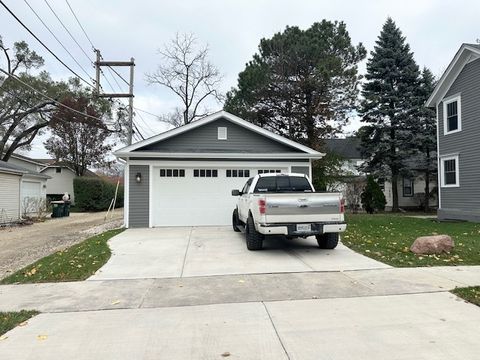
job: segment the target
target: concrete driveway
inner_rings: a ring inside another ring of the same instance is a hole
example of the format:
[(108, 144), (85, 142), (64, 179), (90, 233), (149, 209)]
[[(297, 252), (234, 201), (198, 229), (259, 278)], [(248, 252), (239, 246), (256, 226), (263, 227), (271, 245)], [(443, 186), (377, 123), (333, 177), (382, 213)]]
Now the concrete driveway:
[(323, 250), (318, 248), (315, 238), (287, 240), (281, 237), (265, 240), (264, 251), (247, 251), (244, 234), (235, 232), (229, 227), (175, 227), (176, 228), (129, 229), (113, 238), (110, 242), (112, 256), (108, 263), (97, 272), (90, 280), (105, 280), (182, 277), (243, 274), (357, 270), (386, 268), (389, 266), (354, 252), (341, 244), (334, 250)]

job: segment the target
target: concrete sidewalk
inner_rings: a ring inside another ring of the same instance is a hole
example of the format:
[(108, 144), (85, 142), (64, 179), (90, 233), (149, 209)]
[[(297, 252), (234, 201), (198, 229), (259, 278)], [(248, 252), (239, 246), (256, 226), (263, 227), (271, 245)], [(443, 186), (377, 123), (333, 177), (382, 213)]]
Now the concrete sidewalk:
[(331, 360), (440, 359), (476, 359), (480, 353), (479, 331), (480, 312), (476, 306), (459, 301), (454, 295), (447, 293), (420, 294), (355, 298), (221, 304), (181, 307), (39, 314), (26, 324), (7, 333), (7, 338), (0, 342), (1, 360), (100, 359), (104, 360), (157, 359), (249, 359), (272, 360), (293, 359), (312, 360), (327, 359)]
[(334, 272), (315, 272), (272, 274), (229, 275), (221, 276), (177, 278), (91, 281), (64, 283), (14, 285), (0, 286), (0, 311), (16, 311), (24, 309), (34, 309), (44, 312), (63, 312), (90, 311), (121, 308), (126, 309), (189, 306), (211, 304), (337, 298), (364, 297), (448, 291), (457, 287), (480, 285), (480, 266), (466, 266), (462, 267), (418, 268), (397, 268)]

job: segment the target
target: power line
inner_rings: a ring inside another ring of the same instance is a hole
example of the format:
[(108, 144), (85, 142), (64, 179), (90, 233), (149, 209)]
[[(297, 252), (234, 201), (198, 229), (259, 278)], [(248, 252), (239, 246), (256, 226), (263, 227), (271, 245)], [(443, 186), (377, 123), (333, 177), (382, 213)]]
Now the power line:
[(143, 117), (140, 112), (137, 112), (136, 115), (138, 115), (143, 124), (144, 124), (149, 131), (153, 134), (155, 134), (155, 132), (148, 124)]
[(119, 77), (128, 85), (129, 85), (129, 82), (125, 79), (123, 77), (120, 73), (116, 71), (113, 67), (109, 66), (107, 67), (109, 68)]
[(148, 114), (157, 118), (159, 118), (161, 117), (157, 115), (145, 110), (135, 107), (134, 108), (134, 109), (142, 112)]
[[(54, 52), (37, 37), (19, 18), (12, 12), (2, 0), (0, 0), (0, 4), (13, 16), (18, 23), (30, 33), (30, 35), (34, 37), (48, 52), (66, 68), (77, 77), (82, 81), (91, 87), (95, 87), (77, 73), (57, 56)], [(5, 74), (9, 75), (11, 74), (7, 73)]]
[(76, 59), (60, 40), (58, 38), (49, 27), (42, 19), (38, 14), (28, 2), (27, 0), (23, 0), (26, 4), (35, 15), (37, 18), (49, 32), (62, 47), (87, 76), (87, 77), (91, 77), (88, 73), (84, 68)]
[(118, 81), (114, 75), (113, 74), (112, 69), (109, 65), (107, 68), (108, 71), (109, 69), (109, 72), (112, 78), (115, 82), (117, 85), (119, 90), (122, 91), (122, 89)]
[(57, 19), (65, 30), (87, 58), (89, 61), (90, 62), (92, 63), (92, 61), (86, 52), (76, 39), (68, 29), (60, 18), (56, 13), (55, 11), (48, 2), (47, 0), (44, 0), (45, 3)]
[(95, 45), (94, 47), (93, 43), (88, 35), (85, 30), (75, 13), (68, 1), (69, 0), (65, 0), (69, 8), (72, 13), (78, 24), (82, 30), (85, 36), (94, 50), (95, 50)]

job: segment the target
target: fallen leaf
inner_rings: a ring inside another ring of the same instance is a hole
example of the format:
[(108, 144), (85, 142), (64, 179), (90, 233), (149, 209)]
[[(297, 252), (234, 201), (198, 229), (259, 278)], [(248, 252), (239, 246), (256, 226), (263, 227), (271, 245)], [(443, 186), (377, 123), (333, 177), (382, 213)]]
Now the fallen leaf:
[(229, 357), (231, 355), (230, 352), (225, 352), (220, 355), (223, 357)]
[(245, 283), (245, 280), (241, 279), (237, 282), (241, 283)]
[(0, 337), (0, 341), (2, 341), (8, 339), (8, 336), (4, 335), (1, 335)]
[(28, 321), (25, 321), (19, 324), (17, 325), (21, 327), (28, 325)]
[(111, 305), (116, 305), (120, 303), (120, 300), (116, 300), (112, 302)]
[(37, 340), (42, 341), (46, 340), (48, 337), (47, 335), (37, 335)]

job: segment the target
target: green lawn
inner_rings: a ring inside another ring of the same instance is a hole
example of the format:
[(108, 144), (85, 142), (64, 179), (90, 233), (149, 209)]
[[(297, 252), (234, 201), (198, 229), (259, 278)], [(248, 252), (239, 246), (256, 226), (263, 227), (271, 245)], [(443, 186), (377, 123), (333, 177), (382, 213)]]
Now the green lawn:
[(1, 280), (0, 284), (55, 282), (85, 280), (94, 273), (107, 262), (111, 255), (111, 251), (107, 244), (109, 239), (123, 231), (125, 229), (114, 229), (89, 238), (82, 242), (67, 249), (60, 251), (41, 259), (34, 263)]
[[(455, 265), (480, 265), (480, 224), (465, 222), (441, 222), (431, 219), (423, 219), (411, 218), (401, 214), (376, 214), (372, 215), (364, 214), (346, 214), (347, 230), (342, 237), (342, 242), (350, 248), (367, 256), (396, 267)], [(409, 249), (416, 237), (435, 234), (446, 234), (451, 236), (455, 243), (455, 248), (450, 254), (434, 255), (415, 255)]]
[(478, 306), (480, 306), (480, 286), (475, 287), (457, 288), (451, 292), (462, 298)]
[(31, 311), (23, 310), (19, 312), (0, 312), (0, 336), (4, 334), (15, 327), (31, 318), (33, 316), (39, 314), (35, 311)]

